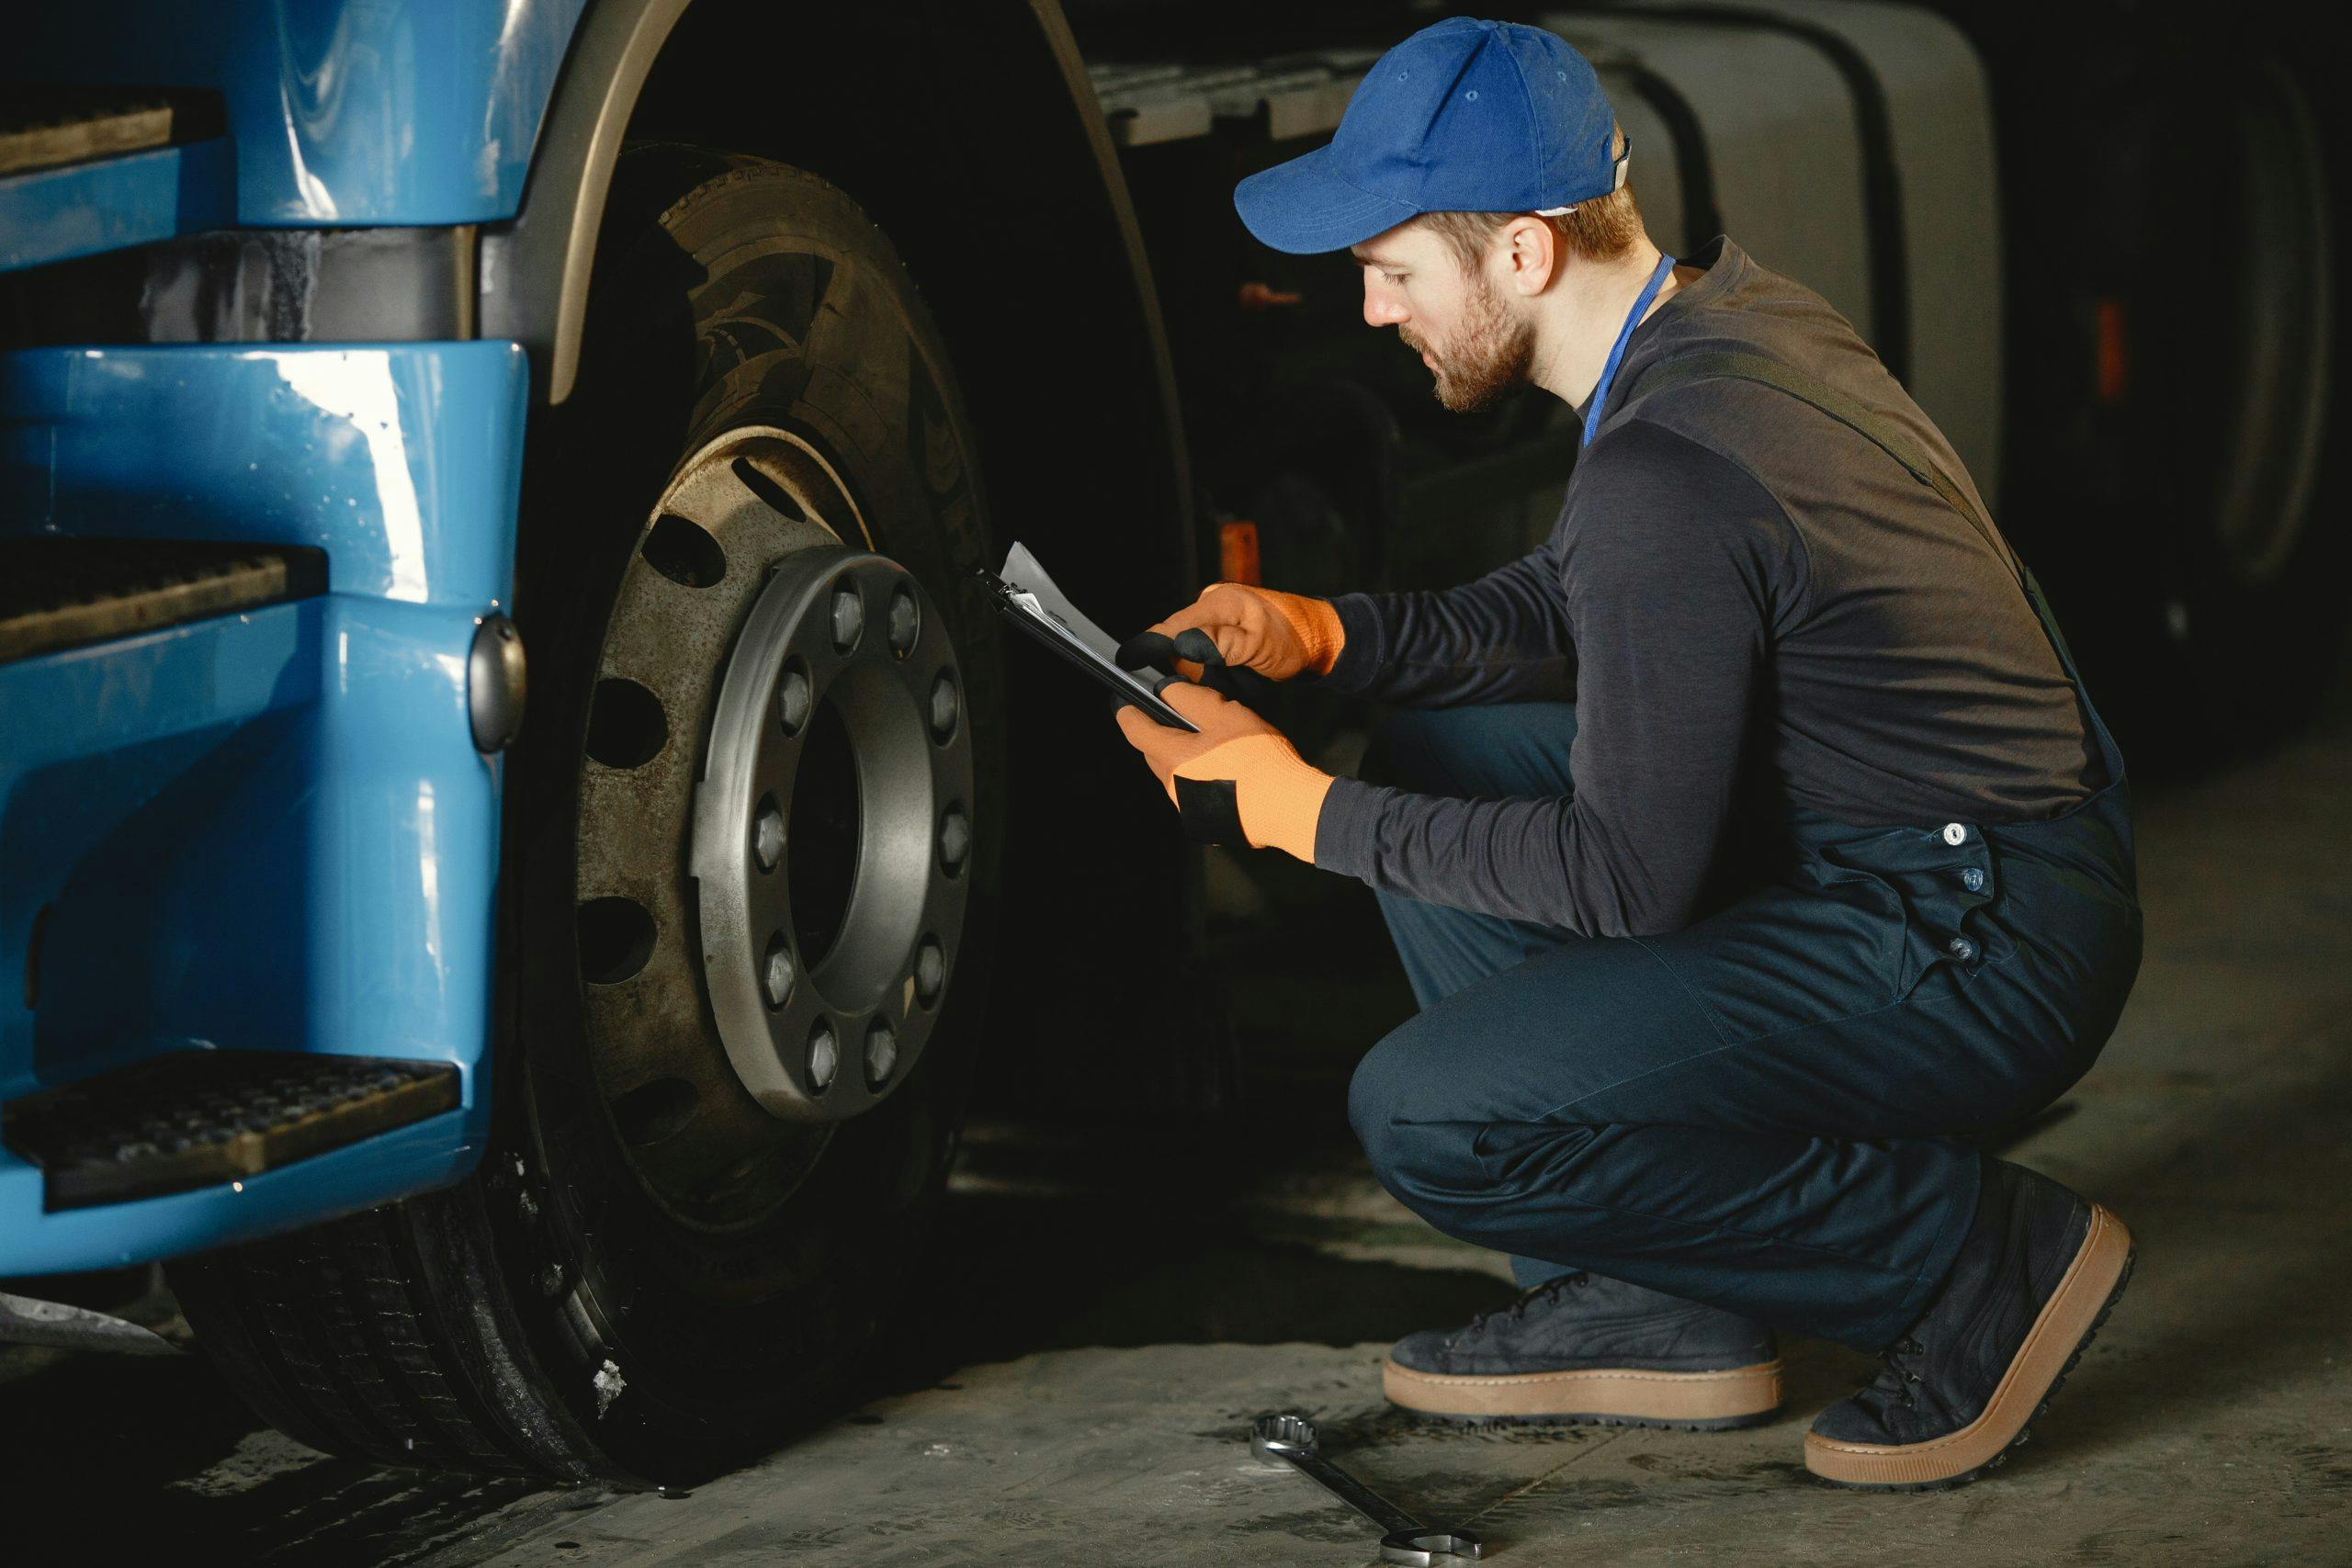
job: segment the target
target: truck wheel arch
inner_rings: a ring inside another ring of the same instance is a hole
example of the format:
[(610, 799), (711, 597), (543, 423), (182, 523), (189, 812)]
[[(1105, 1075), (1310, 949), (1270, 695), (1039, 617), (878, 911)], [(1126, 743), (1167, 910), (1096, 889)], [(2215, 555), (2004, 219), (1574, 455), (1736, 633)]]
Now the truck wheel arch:
[[(858, 196), (894, 235), (951, 341), (1001, 336), (969, 321), (965, 297), (1035, 300), (1044, 286), (1057, 294), (1057, 324), (1035, 312), (1022, 336), (1066, 374), (1147, 394), (1154, 414), (1144, 430), (1126, 425), (1166, 497), (1186, 577), (1193, 555), (1187, 460), (1164, 327), (1127, 188), (1070, 31), (1055, 0), (978, 10), (924, 0), (886, 7), (783, 7), (730, 0), (594, 0), (576, 28), (537, 140), (520, 212), (482, 232), (480, 267), (481, 333), (521, 342), (533, 361), (536, 401), (560, 404), (575, 379), (595, 245), (616, 162), (626, 139), (645, 132), (796, 162)], [(958, 132), (985, 134), (1004, 166), (1062, 181), (1051, 222), (1010, 245), (999, 235), (944, 265), (925, 264), (944, 248), (924, 225), (892, 221), (892, 209), (915, 210), (951, 192), (956, 206), (975, 209), (1010, 188), (962, 186), (940, 174), (925, 197), (926, 167), (907, 154), (944, 147)], [(953, 31), (1005, 109), (978, 129), (956, 119), (989, 91), (984, 82), (963, 102), (925, 97), (910, 107), (913, 134), (890, 146), (809, 148), (808, 130), (864, 101), (857, 83), (895, 77), (891, 49)], [(977, 404), (988, 401), (990, 343), (958, 366)], [(791, 69), (791, 113), (775, 113), (750, 95)], [(949, 265), (985, 280), (982, 288), (939, 288)], [(1020, 265), (1023, 257), (1043, 259), (1046, 278)], [(1082, 170), (1084, 200), (1069, 199)]]

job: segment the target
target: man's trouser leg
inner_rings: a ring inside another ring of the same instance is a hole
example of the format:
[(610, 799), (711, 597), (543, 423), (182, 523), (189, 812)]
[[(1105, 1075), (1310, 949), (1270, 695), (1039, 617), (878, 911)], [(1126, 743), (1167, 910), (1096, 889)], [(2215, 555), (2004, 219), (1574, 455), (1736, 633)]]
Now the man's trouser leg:
[[(2073, 866), (2021, 852), (1996, 863), (1983, 829), (1965, 823), (1962, 845), (1944, 854), (1935, 829), (1867, 829), (1682, 932), (1644, 939), (1572, 937), (1438, 996), (1367, 1055), (1351, 1089), (1351, 1118), (1384, 1185), (1441, 1231), (1555, 1267), (1579, 1268), (1873, 1349), (1905, 1330), (1939, 1285), (1973, 1213), (1982, 1158), (1957, 1133), (2001, 1124), (2046, 1102), (2079, 1077), (2107, 1036), (2137, 963), (2136, 930), (2126, 954), (2109, 900)], [(1464, 737), (1527, 736), (1551, 705), (1513, 705), (1449, 727), (1459, 711), (1415, 715), (1389, 735), (1383, 774), (1404, 786), (1416, 763), (1453, 743), (1448, 769), (1476, 770)], [(1438, 919), (1415, 909), (1391, 916), (1417, 984), (1435, 986), (1530, 933)], [(1936, 958), (1944, 937), (1922, 928), (1951, 912), (1940, 888), (1976, 870), (1967, 960)], [(1538, 793), (1487, 785), (1461, 794)]]
[[(1575, 705), (1562, 701), (1399, 711), (1385, 721), (1360, 772), (1366, 780), (1419, 793), (1464, 797), (1544, 797), (1568, 795), (1572, 787), (1567, 756), (1577, 728)], [(1375, 896), (1419, 1005), (1423, 1010), (1474, 981), (1580, 938), (1566, 930), (1418, 901), (1375, 889)], [(1566, 1265), (1512, 1254), (1511, 1268), (1517, 1284), (1525, 1289), (1568, 1271)]]

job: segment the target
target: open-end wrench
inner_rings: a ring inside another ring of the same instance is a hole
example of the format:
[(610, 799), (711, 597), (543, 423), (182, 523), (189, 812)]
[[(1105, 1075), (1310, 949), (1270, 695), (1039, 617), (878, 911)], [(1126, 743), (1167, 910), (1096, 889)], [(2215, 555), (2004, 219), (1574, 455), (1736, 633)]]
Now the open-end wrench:
[(1478, 1538), (1465, 1529), (1428, 1526), (1418, 1521), (1323, 1458), (1317, 1453), (1317, 1430), (1313, 1422), (1293, 1414), (1261, 1416), (1253, 1426), (1250, 1441), (1253, 1452), (1261, 1460), (1286, 1461), (1384, 1529), (1379, 1552), (1384, 1561), (1420, 1568), (1436, 1568), (1445, 1561), (1475, 1560), (1483, 1554)]

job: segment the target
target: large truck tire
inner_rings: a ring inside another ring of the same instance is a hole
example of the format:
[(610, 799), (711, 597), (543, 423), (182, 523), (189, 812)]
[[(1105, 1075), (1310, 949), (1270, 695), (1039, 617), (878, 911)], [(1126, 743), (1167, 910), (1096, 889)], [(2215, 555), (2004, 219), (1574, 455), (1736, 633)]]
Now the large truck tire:
[(2053, 18), (2054, 31), (2016, 28), (1999, 7), (1969, 7), (1999, 93), (2009, 260), (2010, 418), (2005, 516), (2051, 596), (2091, 689), (2137, 775), (2198, 773), (2278, 742), (2307, 722), (2340, 662), (2352, 612), (2352, 529), (2345, 522), (2352, 449), (2340, 381), (2352, 331), (2340, 254), (2352, 191), (2344, 97), (2326, 76), (2318, 18), (2283, 6), (2255, 4), (2220, 33), (2190, 17), (2108, 3)]
[(2153, 465), (2181, 504), (2165, 531), (2155, 623), (2170, 653), (2166, 686), (2190, 696), (2210, 746), (2184, 737), (2211, 761), (2270, 745), (2309, 722), (2339, 662), (2352, 617), (2352, 526), (2346, 510), (2352, 481), (2352, 433), (2338, 384), (2352, 347), (2352, 299), (2345, 291), (2341, 251), (2346, 215), (2346, 114), (2339, 89), (2315, 67), (2322, 56), (2275, 34), (2222, 62), (2218, 135), (2201, 141), (2196, 184), (2213, 197), (2211, 236), (2156, 239), (2153, 248), (2169, 251), (2194, 306), (2175, 308), (2179, 332), (2154, 369), (2169, 389), (2152, 446), (2170, 460)]
[(529, 710), (507, 773), (499, 1034), (492, 1146), (461, 1185), (281, 1238), (181, 1261), (170, 1274), (203, 1348), (263, 1417), (322, 1450), (381, 1461), (645, 1485), (689, 1479), (752, 1453), (833, 1410), (921, 1256), (974, 1074), (1004, 823), (1001, 645), (973, 570), (991, 558), (971, 437), (941, 340), (888, 240), (842, 191), (791, 167), (689, 148), (651, 145), (623, 155), (601, 243), (579, 387), (533, 434), (514, 606), (530, 661)]

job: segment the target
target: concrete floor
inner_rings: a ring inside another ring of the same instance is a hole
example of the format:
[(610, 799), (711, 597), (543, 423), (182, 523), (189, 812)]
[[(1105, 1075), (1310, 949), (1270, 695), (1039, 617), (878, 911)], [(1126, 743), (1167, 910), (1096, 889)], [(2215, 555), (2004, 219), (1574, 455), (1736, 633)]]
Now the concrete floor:
[(1408, 1003), (1393, 975), (1284, 966), (1249, 976), (1261, 1029), (1244, 1043), (1249, 1114), (1219, 1123), (1156, 1122), (1052, 1133), (994, 1122), (976, 1126), (924, 1292), (928, 1313), (876, 1371), (871, 1401), (781, 1454), (675, 1499), (417, 1477), (324, 1461), (251, 1423), (197, 1361), (163, 1367), (26, 1351), (0, 1357), (0, 1460), (9, 1479), (0, 1526), (19, 1542), (108, 1535), (219, 1548), (257, 1562), (763, 1564), (808, 1549), (854, 1564), (1360, 1564), (1371, 1559), (1371, 1532), (1300, 1476), (1252, 1461), (1244, 1437), (1253, 1415), (1293, 1408), (1322, 1422), (1327, 1450), (1405, 1506), (1476, 1528), (1498, 1562), (1663, 1562), (2219, 1563), (2352, 1562), (2352, 681), (2313, 734), (2219, 778), (2143, 792), (2141, 848), (2148, 956), (2122, 1027), (2072, 1105), (2011, 1153), (2117, 1209), (2142, 1248), (2134, 1285), (2031, 1443), (1990, 1480), (1950, 1495), (1874, 1496), (1818, 1488), (1799, 1463), (1804, 1425), (1872, 1364), (1835, 1345), (1792, 1343), (1787, 1414), (1767, 1427), (1726, 1435), (1586, 1428), (1496, 1433), (1409, 1427), (1381, 1403), (1376, 1366), (1391, 1338), (1509, 1299), (1501, 1260), (1432, 1234), (1372, 1184), (1341, 1122), (1339, 1092), (1351, 1057)]

